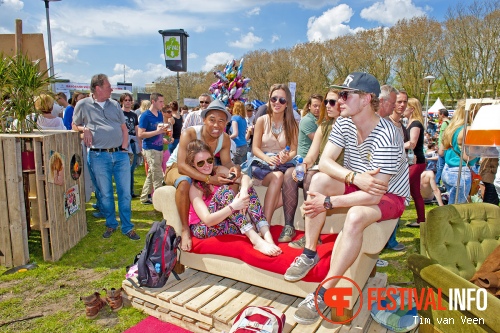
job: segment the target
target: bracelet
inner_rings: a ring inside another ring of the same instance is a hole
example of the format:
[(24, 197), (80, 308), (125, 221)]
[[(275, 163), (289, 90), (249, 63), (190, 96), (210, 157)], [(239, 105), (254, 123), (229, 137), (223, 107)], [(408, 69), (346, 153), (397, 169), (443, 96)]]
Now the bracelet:
[(210, 184), (210, 175), (207, 175), (206, 180), (205, 178), (205, 183)]
[(344, 179), (345, 184), (349, 185), (349, 180), (351, 176), (353, 173), (352, 171), (350, 172), (345, 176), (345, 181)]
[(353, 185), (355, 176), (357, 175), (357, 172), (354, 172), (351, 178), (350, 183), (349, 185)]

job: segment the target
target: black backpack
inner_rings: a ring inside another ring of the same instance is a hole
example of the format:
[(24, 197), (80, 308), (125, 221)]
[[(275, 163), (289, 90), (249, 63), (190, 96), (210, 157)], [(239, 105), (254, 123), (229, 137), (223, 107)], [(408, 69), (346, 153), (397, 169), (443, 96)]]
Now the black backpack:
[(154, 222), (146, 237), (146, 243), (144, 248), (139, 255), (137, 263), (138, 267), (138, 281), (140, 287), (157, 288), (163, 287), (166, 283), (171, 272), (179, 281), (180, 279), (173, 269), (178, 260), (177, 255), (177, 250), (180, 253), (179, 245), (181, 240), (181, 236), (176, 236), (175, 229), (171, 226), (167, 225), (165, 219), (160, 222)]

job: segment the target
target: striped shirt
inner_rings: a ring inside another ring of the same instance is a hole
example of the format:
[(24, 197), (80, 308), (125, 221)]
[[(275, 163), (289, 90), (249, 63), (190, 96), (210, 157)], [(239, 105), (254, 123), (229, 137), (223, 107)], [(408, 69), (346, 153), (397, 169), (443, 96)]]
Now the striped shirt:
[(382, 118), (366, 139), (362, 143), (358, 145), (357, 134), (357, 128), (350, 118), (339, 117), (336, 121), (329, 136), (329, 141), (337, 146), (344, 148), (344, 166), (348, 169), (360, 173), (380, 168), (380, 173), (391, 175), (388, 186), (388, 192), (405, 198), (405, 204), (408, 205), (410, 193), (409, 180), (409, 172), (401, 134), (391, 122)]
[(199, 125), (203, 125), (203, 119), (201, 116), (202, 109), (197, 111), (193, 111), (188, 114), (185, 119), (183, 123), (183, 125), (181, 129), (181, 134), (185, 130), (190, 127)]

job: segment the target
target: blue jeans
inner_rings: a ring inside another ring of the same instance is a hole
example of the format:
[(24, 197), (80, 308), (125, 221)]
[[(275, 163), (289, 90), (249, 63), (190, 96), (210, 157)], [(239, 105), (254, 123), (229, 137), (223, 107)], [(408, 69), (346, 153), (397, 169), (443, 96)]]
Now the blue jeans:
[(397, 246), (399, 243), (396, 239), (396, 235), (399, 225), (399, 219), (398, 222), (395, 227), (394, 230), (391, 235), (387, 243), (386, 247), (390, 249), (391, 249)]
[(179, 143), (180, 139), (174, 139), (173, 143), (169, 144), (169, 147), (168, 149), (169, 151), (171, 155)]
[(462, 203), (466, 203), (470, 190), (472, 181), (471, 180), (471, 174), (469, 168), (463, 165), (461, 174), (460, 185), (458, 188), (458, 199), (459, 200), (455, 201), (457, 191), (457, 187), (458, 173), (459, 167), (449, 167), (446, 163), (443, 169), (442, 180), (444, 184), (449, 195), (449, 200), (448, 204)]
[(445, 164), (445, 160), (443, 156), (438, 156), (437, 167), (437, 169), (435, 179), (436, 184), (439, 185), (439, 184), (441, 180), (443, 169)]
[(131, 179), (130, 174), (130, 160), (127, 152), (115, 152), (114, 153), (89, 151), (89, 161), (90, 167), (94, 174), (96, 184), (100, 194), (100, 199), (101, 213), (106, 217), (106, 226), (110, 228), (116, 229), (119, 225), (116, 219), (115, 208), (113, 185), (113, 177), (115, 182), (118, 198), (118, 206), (121, 225), (122, 233), (126, 234), (132, 230), (134, 226), (131, 222), (131, 204), (130, 183)]
[(96, 179), (94, 173), (90, 165), (90, 151), (87, 151), (87, 165), (90, 177), (92, 182), (92, 186), (93, 186), (96, 199), (96, 205), (98, 210), (101, 211), (102, 207), (101, 206), (101, 199), (98, 187), (97, 188)]
[(131, 175), (130, 192), (132, 195), (134, 192), (134, 188), (133, 190), (134, 184), (134, 173), (137, 165), (138, 159), (138, 155), (137, 155), (139, 152), (137, 148), (137, 143), (135, 142), (131, 142), (130, 145), (131, 151), (132, 149), (133, 157), (132, 162), (130, 168)]

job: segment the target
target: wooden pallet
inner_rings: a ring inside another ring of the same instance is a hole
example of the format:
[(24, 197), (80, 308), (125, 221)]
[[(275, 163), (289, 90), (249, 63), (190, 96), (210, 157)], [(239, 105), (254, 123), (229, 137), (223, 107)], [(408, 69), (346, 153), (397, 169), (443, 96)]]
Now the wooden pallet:
[[(31, 220), (36, 220), (36, 224), (41, 233), (42, 247), (44, 260), (53, 261), (59, 260), (63, 254), (77, 244), (87, 233), (87, 229), (85, 209), (85, 193), (83, 175), (77, 181), (71, 178), (71, 159), (74, 154), (82, 156), (81, 142), (77, 132), (69, 131), (38, 131), (27, 134), (0, 134), (0, 253), (0, 265), (8, 267), (23, 265), (29, 262), (28, 237), (27, 228)], [(59, 186), (48, 182), (50, 151), (55, 151), (65, 156), (64, 166), (65, 178), (63, 186)], [(80, 210), (66, 220), (64, 212), (65, 191), (75, 185), (79, 186), (80, 198)], [(35, 156), (35, 169), (23, 173), (21, 165), (21, 141), (30, 146)]]
[[(188, 268), (181, 276), (180, 282), (171, 276), (165, 286), (159, 289), (135, 288), (130, 281), (124, 280), (122, 285), (131, 302), (132, 306), (144, 312), (161, 320), (172, 323), (194, 332), (206, 332), (215, 333), (228, 332), (235, 317), (245, 306), (252, 305), (265, 306), (270, 305), (286, 314), (286, 320), (285, 333), (297, 333), (356, 332), (385, 333), (389, 331), (373, 321), (365, 303), (357, 317), (352, 321), (351, 325), (332, 324), (324, 320), (319, 320), (313, 325), (304, 326), (296, 323), (292, 317), (298, 305), (304, 299), (281, 293)], [(385, 287), (387, 282), (387, 274), (377, 273), (374, 277), (369, 279), (363, 291), (363, 299), (366, 304), (367, 288), (376, 287)], [(354, 310), (356, 312), (360, 304), (356, 304)]]

